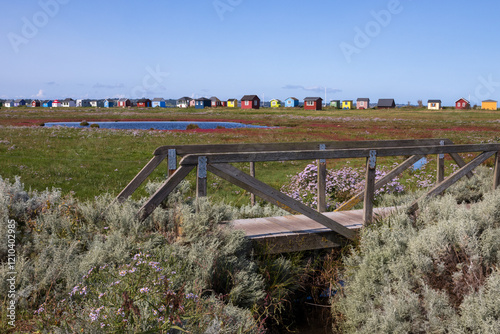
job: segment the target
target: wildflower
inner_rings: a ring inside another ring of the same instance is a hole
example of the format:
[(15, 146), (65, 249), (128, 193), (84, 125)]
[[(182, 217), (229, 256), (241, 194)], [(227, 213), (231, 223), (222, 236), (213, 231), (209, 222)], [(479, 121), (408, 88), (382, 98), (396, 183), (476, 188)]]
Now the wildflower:
[(186, 293), (186, 299), (190, 299), (197, 300), (198, 298), (198, 296), (192, 293), (188, 293), (187, 295)]
[(120, 277), (121, 276), (125, 276), (127, 273), (127, 271), (125, 270), (123, 270), (119, 272)]
[(81, 295), (86, 295), (87, 293), (87, 286), (83, 287), (81, 291), (78, 293)]
[(98, 297), (100, 299), (107, 294), (105, 293), (100, 293)]
[(69, 294), (71, 296), (73, 296), (77, 291), (78, 293), (79, 287), (79, 285), (76, 285)]
[(39, 316), (39, 314), (44, 312), (44, 304), (42, 304), (37, 311), (34, 312), (34, 314), (38, 314)]
[(143, 287), (145, 288), (141, 288), (140, 291), (142, 293), (146, 293), (150, 291), (148, 287)]
[(122, 281), (119, 280), (118, 281), (111, 283), (110, 287), (111, 286), (113, 286), (118, 284)]

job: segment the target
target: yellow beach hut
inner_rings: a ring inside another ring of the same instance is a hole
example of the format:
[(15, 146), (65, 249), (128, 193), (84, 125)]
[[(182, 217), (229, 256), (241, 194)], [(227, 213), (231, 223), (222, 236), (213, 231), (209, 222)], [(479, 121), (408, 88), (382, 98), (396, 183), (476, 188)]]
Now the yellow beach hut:
[(342, 109), (347, 109), (345, 110), (353, 109), (353, 100), (345, 100), (343, 101), (342, 102)]
[(277, 99), (274, 99), (270, 101), (271, 107), (272, 108), (277, 108), (281, 107), (281, 102), (282, 104), (281, 100)]
[(486, 101), (482, 101), (482, 109), (485, 110), (497, 110), (498, 106), (497, 105), (497, 101), (493, 100), (484, 100)]

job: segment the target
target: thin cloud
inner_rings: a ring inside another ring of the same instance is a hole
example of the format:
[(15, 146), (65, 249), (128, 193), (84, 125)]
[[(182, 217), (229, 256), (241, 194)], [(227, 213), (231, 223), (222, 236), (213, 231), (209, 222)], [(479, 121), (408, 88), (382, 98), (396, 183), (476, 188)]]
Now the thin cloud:
[(38, 93), (35, 95), (34, 96), (34, 97), (38, 98), (42, 98), (46, 95), (44, 95), (44, 92), (41, 88)]
[[(317, 86), (306, 87), (301, 85), (284, 85), (286, 86), (282, 87), (283, 89), (298, 90), (310, 91), (312, 92), (321, 93), (325, 92), (325, 87)], [(332, 93), (336, 93), (343, 92), (341, 91), (343, 90), (326, 87), (326, 92), (332, 94)]]
[(52, 81), (45, 83), (48, 85), (56, 85), (56, 82)]
[(109, 85), (97, 83), (97, 84), (94, 85), (93, 88), (97, 88), (114, 89), (122, 88), (126, 87), (122, 83), (114, 85)]

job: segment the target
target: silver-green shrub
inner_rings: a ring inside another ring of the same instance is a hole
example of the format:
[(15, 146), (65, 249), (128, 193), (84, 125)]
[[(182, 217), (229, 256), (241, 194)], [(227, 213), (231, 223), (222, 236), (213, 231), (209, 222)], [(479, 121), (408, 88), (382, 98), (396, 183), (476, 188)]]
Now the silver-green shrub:
[[(242, 234), (233, 230), (228, 226), (220, 228), (218, 224), (238, 216), (238, 210), (226, 205), (212, 204), (208, 201), (186, 201), (184, 197), (189, 185), (183, 184), (143, 223), (135, 215), (145, 200), (128, 200), (121, 204), (113, 202), (112, 197), (107, 195), (82, 203), (70, 197), (62, 197), (59, 190), (39, 192), (26, 190), (18, 178), (13, 183), (0, 178), (0, 236), (6, 236), (8, 219), (16, 220), (16, 249), (17, 255), (16, 270), (16, 301), (19, 312), (33, 314), (33, 329), (44, 332), (71, 331), (72, 326), (80, 326), (87, 332), (99, 332), (101, 323), (91, 323), (80, 315), (99, 308), (99, 297), (80, 303), (69, 298), (71, 291), (84, 282), (91, 268), (109, 268), (110, 273), (100, 278), (102, 284), (110, 284), (105, 280), (112, 277), (111, 273), (132, 262), (134, 254), (148, 253), (165, 262), (165, 270), (176, 273), (171, 279), (171, 290), (182, 295), (199, 294), (199, 303), (193, 309), (204, 317), (191, 316), (185, 319), (181, 317), (180, 325), (186, 328), (217, 328), (222, 333), (233, 333), (236, 329), (246, 333), (256, 333), (260, 331), (250, 310), (264, 297), (264, 283), (251, 257), (249, 244)], [(6, 305), (8, 288), (6, 278), (9, 271), (5, 263), (7, 249), (5, 240), (0, 245), (0, 301), (2, 308)], [(137, 326), (125, 329), (157, 329), (141, 310), (141, 315), (135, 320)], [(144, 275), (142, 283), (146, 286), (153, 275)], [(6, 322), (1, 318), (0, 331), (6, 329)], [(134, 292), (137, 287), (131, 283), (126, 288)], [(148, 308), (138, 302), (139, 310)], [(115, 298), (125, 298), (116, 293)], [(107, 326), (113, 324), (102, 322)]]
[[(492, 191), (491, 171), (481, 169), (472, 180), (465, 180), (455, 185), (445, 196), (421, 202), (416, 218), (407, 216), (403, 207), (394, 215), (375, 225), (361, 231), (359, 244), (344, 261), (345, 269), (343, 277), (345, 285), (333, 299), (332, 313), (342, 322), (341, 329), (347, 333), (500, 333), (500, 294), (498, 269), (500, 265), (500, 190)], [(461, 203), (474, 203), (470, 207)]]

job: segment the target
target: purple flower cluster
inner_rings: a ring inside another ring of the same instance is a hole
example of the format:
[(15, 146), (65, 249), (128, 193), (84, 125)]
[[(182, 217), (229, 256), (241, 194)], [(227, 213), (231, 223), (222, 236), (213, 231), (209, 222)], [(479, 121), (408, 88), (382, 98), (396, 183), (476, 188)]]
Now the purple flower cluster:
[[(333, 209), (357, 193), (363, 190), (365, 186), (365, 172), (362, 168), (344, 167), (336, 170), (331, 169), (327, 170), (326, 181), (327, 207)], [(290, 183), (281, 188), (282, 191), (291, 197), (304, 203), (312, 207), (317, 207), (318, 166), (315, 164), (308, 164), (304, 170), (291, 177)], [(405, 190), (402, 184), (396, 178), (374, 192), (376, 196), (388, 193), (401, 193)], [(387, 174), (386, 170), (376, 169), (376, 180), (379, 180)]]

